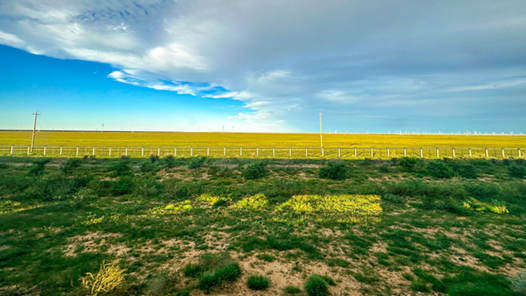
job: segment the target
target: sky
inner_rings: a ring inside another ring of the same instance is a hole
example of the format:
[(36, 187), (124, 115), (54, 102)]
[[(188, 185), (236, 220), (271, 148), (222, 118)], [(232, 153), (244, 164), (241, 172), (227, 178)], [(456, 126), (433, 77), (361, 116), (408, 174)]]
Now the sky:
[(522, 0), (377, 0), (371, 1), (257, 0), (75, 0), (1, 0), (0, 8), (0, 129), (32, 129), (33, 112), (39, 111), (38, 127), (50, 130), (101, 130), (121, 130), (275, 132), (319, 132), (319, 112), (323, 113), (323, 131), (333, 133), (439, 132), (526, 133), (526, 1)]

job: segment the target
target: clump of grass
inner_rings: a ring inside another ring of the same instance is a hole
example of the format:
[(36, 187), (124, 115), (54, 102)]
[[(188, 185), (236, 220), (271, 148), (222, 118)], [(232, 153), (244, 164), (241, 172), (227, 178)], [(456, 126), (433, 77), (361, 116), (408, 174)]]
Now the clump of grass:
[(238, 263), (232, 263), (227, 265), (219, 267), (212, 271), (206, 271), (203, 275), (199, 280), (198, 285), (199, 289), (203, 290), (203, 291), (207, 292), (214, 288), (215, 286), (219, 285), (223, 282), (227, 281), (231, 282), (234, 281), (241, 276), (241, 269)]
[(334, 258), (336, 259), (332, 259), (327, 262), (328, 266), (332, 267), (336, 266), (345, 267), (345, 268), (350, 266), (350, 262), (349, 262), (346, 260), (339, 258)]
[(347, 168), (345, 164), (343, 163), (329, 163), (328, 165), (321, 167), (320, 167), (318, 175), (320, 179), (321, 178), (336, 180), (342, 180), (346, 179), (347, 175)]
[(523, 295), (526, 295), (526, 270), (524, 270), (520, 272), (515, 276), (510, 278), (511, 286), (514, 291)]
[(185, 266), (184, 273), (185, 276), (188, 277), (196, 278), (200, 276), (203, 272), (202, 266), (198, 265), (189, 264)]
[(176, 164), (175, 159), (173, 155), (167, 155), (165, 158), (165, 164), (168, 169), (175, 167)]
[(275, 257), (271, 255), (267, 254), (260, 254), (256, 256), (258, 259), (269, 262), (273, 262), (275, 259)]
[(63, 170), (64, 174), (69, 174), (74, 170), (80, 167), (82, 163), (82, 160), (78, 158), (71, 158), (66, 161), (66, 162), (62, 167), (62, 172)]
[(110, 292), (114, 290), (121, 285), (124, 279), (123, 273), (124, 271), (117, 266), (113, 265), (103, 262), (100, 267), (99, 272), (95, 275), (89, 272), (83, 277), (81, 279), (82, 286), (87, 290), (89, 295), (94, 296), (104, 293)]
[(248, 288), (252, 290), (263, 290), (267, 289), (270, 285), (270, 280), (263, 276), (252, 276), (248, 278), (247, 283)]
[(283, 290), (284, 293), (290, 295), (294, 295), (299, 294), (301, 293), (301, 289), (298, 288), (293, 286), (286, 286)]
[(243, 172), (242, 176), (246, 179), (252, 180), (254, 179), (258, 179), (262, 178), (266, 176), (268, 172), (267, 167), (267, 163), (262, 161), (260, 161), (247, 165)]
[(306, 283), (305, 289), (309, 295), (310, 296), (324, 296), (329, 295), (328, 287), (326, 282), (320, 275), (314, 274), (309, 277), (309, 278)]

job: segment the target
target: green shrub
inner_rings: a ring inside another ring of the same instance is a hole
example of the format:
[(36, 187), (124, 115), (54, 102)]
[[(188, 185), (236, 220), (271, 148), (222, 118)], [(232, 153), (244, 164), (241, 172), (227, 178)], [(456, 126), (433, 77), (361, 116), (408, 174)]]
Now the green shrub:
[(408, 171), (410, 171), (414, 170), (416, 166), (420, 161), (418, 158), (414, 157), (402, 157), (399, 162), (399, 165), (403, 168)]
[(268, 171), (267, 168), (267, 163), (265, 162), (256, 162), (246, 166), (243, 173), (243, 177), (246, 179), (259, 179), (266, 176)]
[(384, 193), (382, 196), (382, 200), (394, 203), (402, 204), (405, 203), (405, 198), (402, 196), (397, 195), (387, 192), (389, 193)]
[(324, 296), (329, 295), (328, 288), (326, 281), (319, 275), (315, 274), (314, 274), (309, 277), (309, 278), (306, 283), (305, 289), (309, 295), (310, 296)]
[(49, 163), (52, 160), (48, 158), (46, 158), (35, 161), (30, 167), (30, 171), (29, 169), (28, 175), (33, 176), (35, 176), (43, 174), (45, 170), (45, 165)]
[(176, 165), (175, 159), (174, 156), (170, 155), (167, 155), (165, 158), (166, 167), (169, 169), (175, 167)]
[(247, 283), (248, 288), (252, 290), (264, 290), (268, 288), (270, 284), (270, 280), (266, 278), (263, 276), (252, 276), (248, 278)]
[(427, 165), (426, 170), (427, 174), (436, 178), (451, 178), (456, 175), (455, 174), (451, 167), (444, 161), (435, 161), (431, 162)]
[(132, 179), (130, 178), (123, 178), (115, 182), (114, 183), (111, 192), (113, 196), (119, 196), (132, 193), (134, 188), (134, 183)]
[(464, 271), (454, 277), (450, 278), (443, 278), (442, 281), (446, 287), (446, 292), (451, 296), (464, 296), (481, 295), (504, 296), (519, 296), (520, 294), (512, 290), (509, 282), (504, 276), (485, 273), (479, 273), (468, 271)]
[(129, 159), (125, 158), (123, 158), (113, 166), (113, 170), (115, 171), (116, 176), (123, 176), (130, 175), (131, 173), (131, 167), (129, 163)]
[(343, 163), (329, 163), (328, 165), (320, 167), (318, 175), (320, 179), (321, 178), (336, 180), (342, 180), (346, 179), (347, 173), (347, 168), (345, 164)]
[(525, 178), (526, 174), (526, 168), (522, 166), (511, 166), (509, 167), (508, 168), (508, 172), (509, 176), (517, 178)]
[(336, 282), (330, 277), (326, 275), (325, 276), (321, 276), (321, 277), (328, 285), (335, 286), (336, 284)]
[(301, 293), (301, 289), (298, 288), (293, 286), (288, 286), (284, 288), (283, 291), (285, 294), (294, 295), (299, 294)]
[(78, 158), (72, 158), (68, 159), (64, 165), (63, 164), (62, 170), (64, 173), (65, 174), (69, 174), (75, 169), (81, 166), (82, 160)]
[(159, 156), (154, 154), (150, 154), (150, 158), (149, 156), (150, 161), (152, 164), (156, 162), (159, 158)]
[(188, 166), (189, 169), (197, 169), (201, 167), (205, 162), (207, 159), (206, 157), (202, 157), (200, 158), (194, 158), (190, 160), (190, 164)]
[(52, 175), (46, 179), (36, 179), (34, 184), (30, 187), (28, 187), (27, 192), (31, 198), (32, 198), (44, 201), (49, 201), (60, 200), (69, 198), (72, 194), (76, 192), (77, 188), (72, 188), (72, 179), (68, 178), (61, 174)]
[(184, 273), (185, 276), (188, 277), (196, 278), (200, 276), (203, 272), (202, 266), (198, 265), (189, 264), (185, 266)]
[(470, 179), (474, 179), (478, 178), (478, 174), (477, 170), (475, 166), (470, 164), (466, 164), (462, 165), (459, 165), (454, 168), (455, 172), (461, 177)]

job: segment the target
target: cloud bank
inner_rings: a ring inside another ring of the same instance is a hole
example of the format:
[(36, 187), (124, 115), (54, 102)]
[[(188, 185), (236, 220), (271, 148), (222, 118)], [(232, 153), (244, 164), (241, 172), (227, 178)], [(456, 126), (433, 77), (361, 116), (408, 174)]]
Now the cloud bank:
[(315, 131), (317, 113), (323, 111), (333, 128), (341, 129), (346, 124), (363, 130), (368, 127), (382, 131), (422, 127), (428, 129), (447, 118), (451, 129), (462, 129), (466, 120), (455, 122), (451, 118), (473, 119), (477, 123), (489, 118), (500, 120), (504, 118), (522, 120), (526, 104), (526, 1), (519, 0), (420, 1), (416, 0), (340, 1), (287, 0), (279, 1), (231, 0), (227, 1), (209, 0), (176, 1), (68, 0), (9, 0), (0, 2), (0, 43), (33, 53), (63, 59), (77, 59), (111, 64), (118, 70), (107, 75), (110, 79), (138, 86), (218, 99), (235, 99), (245, 104), (248, 111), (230, 116), (277, 131), (284, 122), (304, 131)]

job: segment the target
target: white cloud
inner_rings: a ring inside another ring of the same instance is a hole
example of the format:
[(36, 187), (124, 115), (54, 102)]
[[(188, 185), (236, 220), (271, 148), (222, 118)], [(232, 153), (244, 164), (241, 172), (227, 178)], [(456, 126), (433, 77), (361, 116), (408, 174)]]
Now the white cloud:
[[(426, 112), (421, 102), (464, 97), (466, 92), (500, 89), (510, 98), (519, 96), (524, 78), (510, 79), (506, 77), (524, 77), (526, 70), (524, 55), (526, 47), (526, 1), (503, 0), (511, 5), (503, 5), (495, 1), (468, 0), (453, 5), (449, 3), (398, 0), (378, 2), (336, 0), (325, 3), (312, 0), (267, 1), (239, 0), (220, 2), (213, 0), (176, 1), (166, 0), (111, 0), (103, 1), (81, 0), (19, 0), (0, 2), (0, 43), (35, 53), (63, 59), (77, 59), (107, 63), (120, 70), (110, 73), (108, 77), (120, 82), (144, 87), (218, 99), (231, 99), (243, 102), (248, 112), (232, 115), (235, 119), (256, 124), (291, 122), (298, 126), (320, 111), (341, 116), (342, 121), (358, 112), (364, 116), (389, 115), (396, 111), (403, 118)], [(445, 112), (469, 114), (478, 110), (482, 114), (493, 112), (497, 102), (488, 95), (486, 110), (471, 108)], [(398, 104), (406, 108), (393, 109)], [(226, 91), (216, 91), (216, 86)]]

